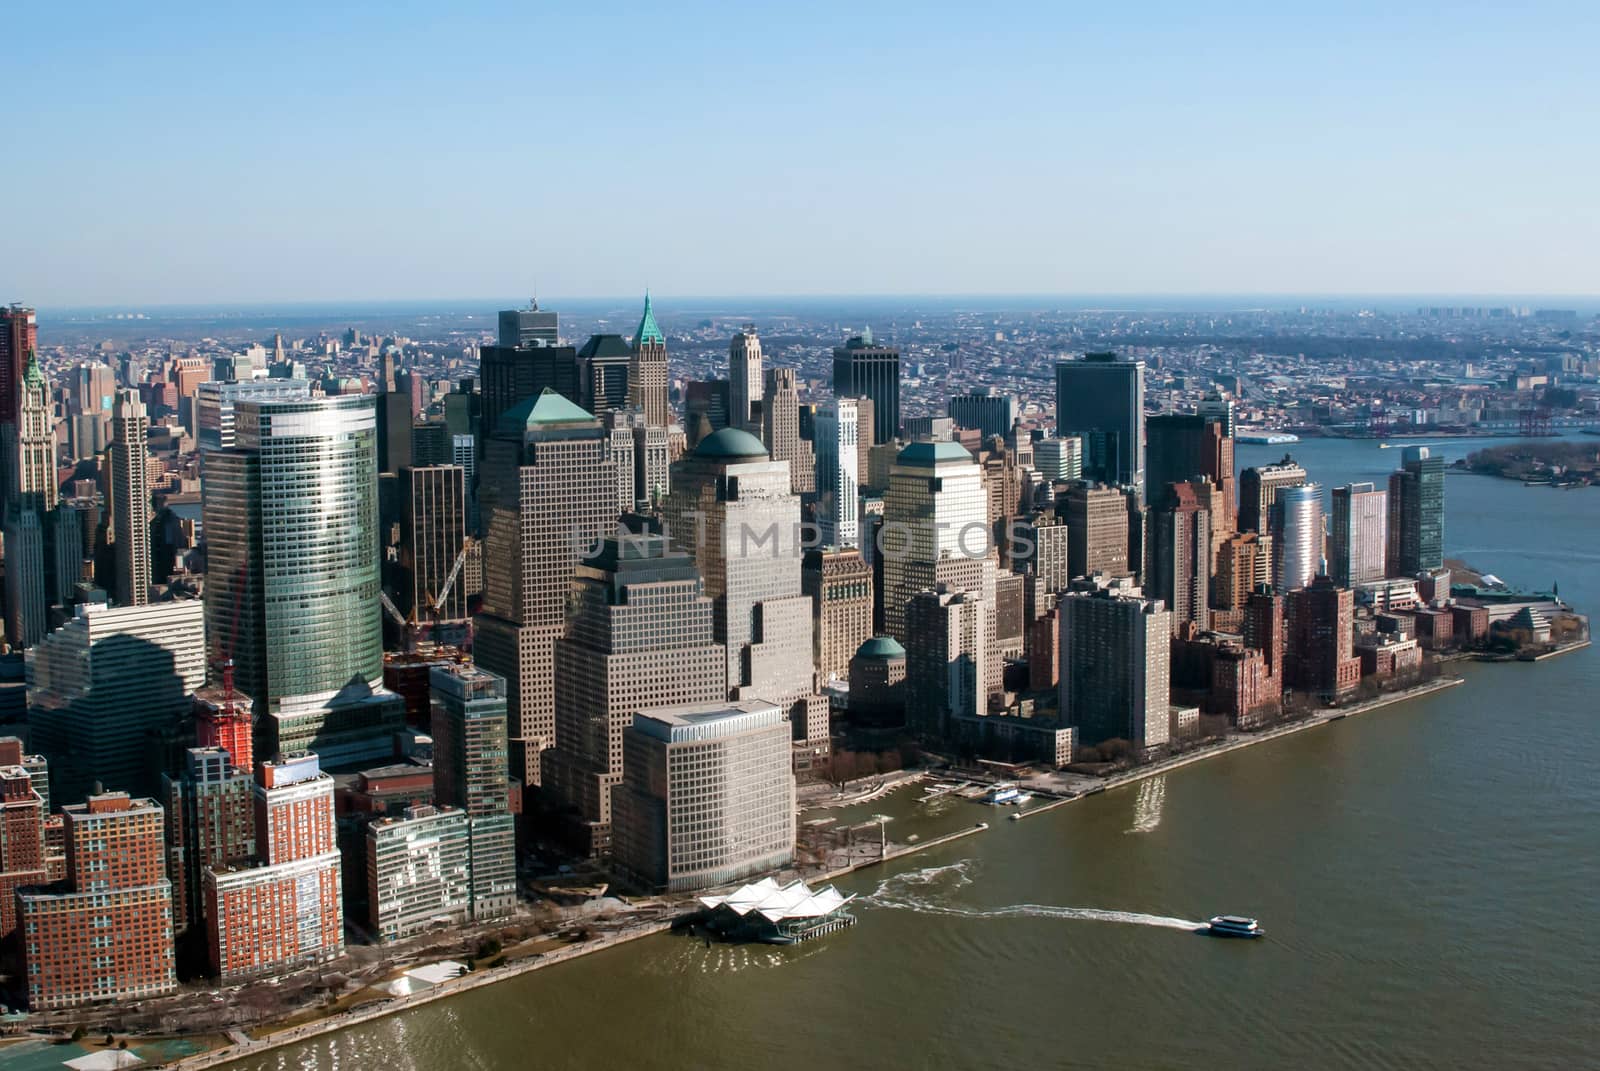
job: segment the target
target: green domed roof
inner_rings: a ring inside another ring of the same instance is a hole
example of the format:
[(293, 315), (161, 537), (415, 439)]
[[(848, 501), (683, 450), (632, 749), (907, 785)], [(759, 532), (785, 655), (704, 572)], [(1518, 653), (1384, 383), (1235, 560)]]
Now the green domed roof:
[(732, 428), (724, 428), (703, 439), (696, 447), (694, 453), (696, 457), (727, 460), (759, 458), (768, 458), (768, 452), (759, 439), (747, 432)]
[(897, 464), (924, 466), (934, 466), (941, 462), (952, 461), (974, 461), (972, 453), (959, 443), (946, 440), (920, 440), (905, 447), (896, 457)]
[(892, 637), (884, 635), (873, 637), (863, 643), (856, 652), (856, 657), (883, 659), (903, 658), (907, 656), (904, 647)]

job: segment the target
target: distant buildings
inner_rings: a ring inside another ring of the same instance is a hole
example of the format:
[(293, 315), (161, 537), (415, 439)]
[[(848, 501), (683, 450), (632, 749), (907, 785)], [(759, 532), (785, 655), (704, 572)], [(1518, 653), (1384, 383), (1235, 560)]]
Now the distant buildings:
[(900, 402), (900, 350), (891, 346), (875, 345), (870, 329), (864, 329), (861, 335), (849, 338), (845, 344), (834, 349), (832, 386), (835, 397), (865, 397), (871, 400), (873, 408), (872, 443), (879, 444), (891, 441), (898, 435), (901, 421)]
[[(1151, 517), (1152, 539), (1149, 586), (1152, 596), (1163, 600), (1170, 609), (1174, 629), (1186, 623), (1201, 631), (1208, 629), (1212, 571), (1210, 512), (1195, 493), (1195, 484), (1184, 482), (1167, 485), (1162, 506), (1153, 510)], [(1199, 485), (1206, 487), (1209, 483), (1202, 478)]]
[(1058, 435), (1079, 437), (1083, 444), (1083, 473), (1086, 478), (1114, 485), (1132, 487), (1143, 497), (1146, 479), (1144, 427), (1145, 362), (1120, 360), (1114, 353), (1088, 353), (1081, 359), (1056, 364), (1056, 422)]
[(793, 857), (795, 842), (795, 783), (790, 764), (790, 732), (785, 710), (769, 702), (745, 701), (733, 705), (719, 704), (639, 712), (624, 737), (625, 779), (615, 794), (617, 864), (646, 884), (673, 892), (712, 887), (786, 865)]
[(766, 371), (761, 412), (760, 432), (773, 461), (788, 462), (792, 489), (797, 495), (816, 491), (815, 466), (811, 441), (800, 438), (799, 425), (799, 398), (794, 368), (776, 367)]
[(551, 311), (540, 310), (535, 299), (526, 309), (501, 310), (498, 315), (498, 342), (501, 347), (528, 349), (558, 345), (558, 313)]
[(1009, 434), (1016, 421), (1018, 410), (1017, 397), (1003, 393), (991, 387), (980, 387), (950, 399), (947, 408), (948, 415), (961, 427), (978, 431), (983, 440)]
[(1102, 579), (1079, 582), (1057, 602), (1060, 619), (1060, 670), (1059, 705), (1062, 722), (1078, 729), (1078, 742), (1090, 746), (1114, 739), (1126, 740), (1139, 749), (1165, 745), (1169, 736), (1171, 614), (1159, 600), (1144, 599), (1136, 587)]

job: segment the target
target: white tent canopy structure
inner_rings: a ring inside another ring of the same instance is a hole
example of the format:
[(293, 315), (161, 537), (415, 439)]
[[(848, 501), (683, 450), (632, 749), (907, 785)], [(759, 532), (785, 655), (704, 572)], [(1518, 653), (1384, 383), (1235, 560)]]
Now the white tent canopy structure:
[(742, 887), (728, 895), (702, 896), (699, 901), (709, 911), (711, 926), (730, 936), (749, 937), (773, 943), (791, 943), (841, 928), (855, 921), (844, 909), (855, 897), (842, 894), (832, 885), (813, 891), (801, 879), (782, 886), (772, 876)]

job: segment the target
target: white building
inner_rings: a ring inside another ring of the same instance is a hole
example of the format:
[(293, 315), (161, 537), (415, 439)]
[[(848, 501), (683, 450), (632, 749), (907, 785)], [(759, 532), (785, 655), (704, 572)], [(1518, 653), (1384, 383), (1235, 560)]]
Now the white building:
[(860, 468), (859, 410), (857, 400), (852, 398), (835, 398), (819, 409), (816, 419), (815, 440), (818, 502), (817, 518), (822, 545), (842, 548), (860, 546), (859, 490), (858, 479)]

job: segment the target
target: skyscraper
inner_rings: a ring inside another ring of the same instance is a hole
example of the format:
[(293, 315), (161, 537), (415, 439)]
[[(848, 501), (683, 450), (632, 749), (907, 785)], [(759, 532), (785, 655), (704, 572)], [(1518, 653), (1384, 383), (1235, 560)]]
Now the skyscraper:
[(855, 547), (839, 548), (814, 548), (806, 550), (802, 572), (803, 589), (813, 602), (814, 661), (819, 680), (847, 679), (850, 661), (860, 646), (872, 636), (874, 602), (872, 570)]
[(252, 698), (257, 719), (256, 749), (260, 755), (313, 749), (331, 764), (390, 754), (390, 736), (404, 714), (399, 699), (383, 689), (375, 415), (371, 396), (348, 395), (297, 400), (241, 400), (235, 403), (235, 446), (208, 454), (202, 483), (204, 522), (208, 545), (207, 626), (224, 654), (234, 660), (237, 686)]
[(1369, 482), (1334, 488), (1332, 492), (1332, 509), (1328, 558), (1328, 573), (1339, 587), (1347, 587), (1383, 579), (1385, 574), (1387, 543), (1387, 495)]
[(792, 488), (797, 495), (815, 491), (815, 466), (811, 442), (799, 436), (799, 399), (794, 368), (775, 367), (765, 372), (760, 424), (762, 437), (773, 461), (788, 462)]
[(646, 425), (653, 427), (666, 427), (672, 422), (668, 404), (668, 362), (664, 336), (656, 323), (650, 299), (647, 293), (640, 323), (633, 339), (628, 378), (630, 407), (644, 411)]
[(248, 859), (255, 848), (253, 781), (249, 770), (241, 767), (225, 749), (218, 747), (195, 747), (184, 752), (184, 768), (178, 777), (163, 776), (162, 802), (166, 809), (166, 835), (170, 874), (172, 878), (175, 928), (183, 930), (203, 922), (205, 906), (203, 874), (206, 867), (222, 868)]
[(1085, 577), (1097, 574), (1115, 578), (1132, 575), (1138, 568), (1131, 556), (1129, 543), (1130, 531), (1128, 503), (1126, 496), (1113, 488), (1076, 486), (1069, 490), (1065, 502), (1065, 516), (1068, 532), (1068, 572), (1071, 577)]
[(80, 800), (97, 780), (114, 789), (154, 794), (159, 790), (158, 773), (147, 751), (148, 737), (185, 720), (193, 707), (189, 696), (205, 682), (205, 608), (193, 600), (124, 607), (80, 603), (74, 617), (42, 640), (27, 662), (32, 744), (50, 760), (54, 797), (63, 800)]
[(485, 591), (474, 650), (481, 665), (506, 679), (514, 753), (513, 772), (527, 783), (539, 783), (539, 754), (557, 742), (552, 661), (555, 643), (564, 630), (565, 605), (575, 565), (595, 540), (613, 531), (617, 520), (617, 480), (607, 432), (599, 421), (557, 392), (548, 389), (505, 412), (489, 438), (482, 462), (480, 505), (485, 525)]
[(1143, 599), (1138, 588), (1115, 582), (1079, 581), (1057, 601), (1060, 618), (1059, 702), (1062, 720), (1078, 729), (1080, 741), (1091, 746), (1112, 739), (1124, 739), (1140, 749), (1165, 744), (1169, 737), (1171, 615), (1160, 600)]
[(867, 397), (872, 401), (873, 411), (871, 443), (875, 445), (892, 441), (898, 436), (900, 425), (900, 352), (896, 347), (875, 345), (870, 329), (864, 329), (860, 336), (854, 336), (833, 351), (833, 392), (836, 397)]
[(197, 398), (197, 446), (202, 456), (211, 450), (230, 448), (235, 445), (235, 406), (239, 400), (304, 399), (311, 397), (309, 380), (286, 378), (265, 378), (232, 382), (207, 381), (199, 386)]
[(1238, 530), (1267, 534), (1270, 528), (1271, 509), (1279, 489), (1304, 485), (1307, 479), (1307, 472), (1286, 454), (1282, 461), (1273, 464), (1248, 468), (1241, 472), (1239, 478), (1239, 505), (1237, 517)]
[[(1150, 572), (1150, 594), (1168, 604), (1174, 630), (1186, 622), (1203, 631), (1209, 628), (1209, 604), (1212, 573), (1210, 512), (1197, 496), (1194, 483), (1184, 482), (1168, 485), (1163, 505), (1152, 512), (1153, 533)], [(1210, 483), (1202, 478), (1199, 486), (1208, 487)]]
[(992, 437), (1008, 435), (1017, 419), (1018, 403), (1015, 395), (1003, 393), (992, 387), (978, 387), (949, 399), (946, 412), (960, 427), (978, 431), (984, 441)]
[(15, 423), (0, 426), (0, 442), (4, 443), (8, 457), (5, 470), (9, 483), (5, 493), (5, 501), (44, 514), (54, 508), (58, 499), (56, 448), (50, 384), (35, 355), (30, 355), (18, 388), (18, 406)]
[(1307, 586), (1323, 569), (1325, 534), (1321, 488), (1315, 484), (1304, 484), (1278, 488), (1270, 513), (1270, 529), (1273, 541), (1274, 559), (1274, 587), (1281, 593)]
[(1035, 468), (1047, 483), (1076, 481), (1082, 478), (1082, 441), (1074, 436), (1057, 437), (1042, 440), (1034, 444)]
[(112, 421), (112, 442), (110, 450), (110, 474), (116, 565), (116, 603), (126, 606), (146, 605), (151, 580), (150, 537), (150, 497), (148, 481), (148, 415), (135, 390), (122, 389), (117, 391)]
[(820, 539), (825, 546), (854, 547), (860, 544), (859, 495), (859, 478), (861, 449), (858, 402), (850, 398), (834, 398), (818, 410), (815, 443), (816, 462), (817, 518)]
[(469, 917), (479, 921), (511, 913), (516, 901), (515, 830), (509, 802), (507, 700), (504, 679), (479, 667), (468, 665), (434, 666), (429, 675), (433, 709), (430, 727), (434, 742), (434, 796), (438, 804), (459, 809), (466, 815), (469, 874)]
[[(49, 383), (32, 351), (26, 355), (21, 376), (10, 384), (11, 420), (0, 422), (0, 454), (4, 454), (4, 512), (0, 516), (5, 531), (6, 573), (5, 577), (7, 638), (14, 647), (29, 647), (42, 639), (47, 629), (49, 596), (57, 585), (46, 580), (51, 559), (47, 554), (46, 517), (52, 517), (58, 498), (55, 446)], [(0, 320), (0, 341), (9, 338), (8, 345), (30, 338), (24, 316), (13, 309), (11, 320)]]
[(1144, 430), (1145, 362), (1119, 360), (1115, 353), (1088, 353), (1080, 360), (1058, 362), (1056, 369), (1057, 435), (1079, 437), (1083, 443), (1083, 476), (1114, 485), (1134, 487), (1143, 495), (1146, 477)]
[(1168, 414), (1151, 415), (1146, 422), (1148, 499), (1151, 506), (1162, 506), (1161, 499), (1171, 485), (1203, 477), (1220, 489), (1227, 510), (1220, 519), (1223, 531), (1232, 531), (1234, 526), (1234, 440), (1228, 430), (1226, 420), (1200, 414)]
[(396, 604), (403, 615), (416, 615), (416, 620), (463, 623), (467, 620), (467, 588), (457, 563), (465, 552), (467, 512), (465, 472), (458, 465), (444, 465), (402, 468), (399, 477), (402, 500)]
[(936, 744), (951, 739), (954, 719), (975, 717), (987, 712), (988, 697), (996, 677), (990, 662), (999, 658), (993, 635), (995, 616), (992, 602), (975, 592), (949, 590), (943, 586), (918, 592), (909, 599), (904, 612), (907, 635), (904, 691), (908, 729)]
[(591, 336), (577, 352), (580, 381), (580, 397), (577, 404), (604, 421), (611, 413), (629, 407), (630, 373), (634, 350), (620, 334), (596, 334)]
[(501, 347), (527, 349), (558, 346), (558, 314), (553, 311), (541, 310), (534, 298), (525, 309), (501, 310), (498, 314), (498, 342)]
[(484, 346), (480, 348), (481, 407), (480, 433), (485, 442), (494, 432), (502, 415), (522, 403), (535, 398), (548, 388), (577, 405), (582, 393), (577, 355), (574, 346), (539, 345), (527, 347)]
[(729, 368), (730, 426), (758, 434), (764, 425), (764, 414), (757, 414), (754, 406), (764, 398), (763, 360), (760, 341), (753, 324), (746, 326), (732, 337), (729, 350)]
[(566, 635), (555, 644), (556, 749), (545, 757), (546, 789), (571, 808), (573, 840), (580, 849), (598, 856), (612, 849), (613, 791), (623, 778), (623, 737), (637, 710), (720, 702), (727, 698), (727, 653), (714, 637), (713, 602), (707, 597), (693, 559), (658, 535), (607, 536), (579, 567), (573, 585)]
[(992, 557), (987, 494), (983, 474), (970, 452), (957, 443), (923, 441), (907, 445), (897, 456), (884, 498), (884, 529), (882, 539), (884, 578), (883, 606), (885, 631), (907, 643), (906, 605), (914, 594), (944, 584), (952, 591), (970, 590), (993, 606), (996, 565)]
[[(37, 316), (32, 308), (13, 304), (0, 307), (0, 442), (4, 440), (10, 428), (12, 435), (19, 421), (23, 380), (29, 359), (37, 347)], [(11, 470), (15, 462), (9, 451), (0, 451), (0, 495), (6, 496), (0, 503), (0, 518), (8, 513), (10, 490), (17, 481)]]
[(46, 554), (43, 524), (38, 511), (11, 505), (4, 526), (5, 567), (5, 628), (7, 640), (14, 649), (32, 647), (44, 638), (48, 629), (48, 597), (46, 581)]
[(1390, 476), (1388, 511), (1388, 572), (1396, 576), (1410, 576), (1439, 569), (1443, 566), (1443, 533), (1445, 468), (1443, 456), (1433, 455), (1428, 447), (1407, 447), (1403, 453), (1402, 468)]
[(1353, 652), (1354, 603), (1352, 591), (1336, 586), (1327, 576), (1318, 576), (1307, 586), (1288, 592), (1284, 597), (1284, 685), (1328, 700), (1354, 691), (1360, 683), (1360, 660)]

